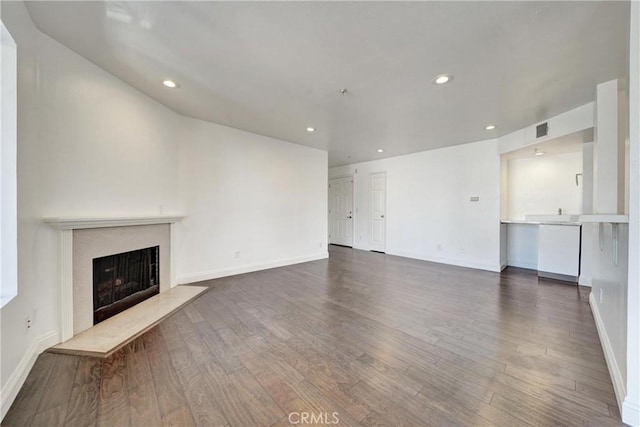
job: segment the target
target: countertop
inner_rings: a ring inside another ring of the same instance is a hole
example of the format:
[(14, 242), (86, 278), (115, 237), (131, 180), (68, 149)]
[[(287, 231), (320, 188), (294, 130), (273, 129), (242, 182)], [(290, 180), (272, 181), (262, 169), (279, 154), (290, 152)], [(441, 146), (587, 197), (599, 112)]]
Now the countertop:
[(537, 225), (555, 225), (578, 226), (583, 225), (579, 222), (557, 221), (543, 221), (521, 220), (501, 220), (501, 224), (514, 224)]

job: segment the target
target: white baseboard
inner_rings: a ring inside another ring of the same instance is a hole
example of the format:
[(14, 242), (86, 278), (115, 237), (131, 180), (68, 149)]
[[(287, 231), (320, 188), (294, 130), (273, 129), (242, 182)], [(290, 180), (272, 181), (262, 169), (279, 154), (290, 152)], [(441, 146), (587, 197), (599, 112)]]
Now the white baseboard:
[(622, 413), (623, 407), (623, 402), (626, 396), (626, 391), (625, 380), (622, 375), (619, 368), (605, 327), (600, 314), (598, 306), (593, 292), (589, 297), (589, 302), (593, 315), (600, 340), (604, 353), (605, 358), (613, 385), (618, 405)]
[(626, 398), (621, 409), (622, 415), (622, 420), (624, 423), (635, 427), (640, 426), (640, 407), (637, 403), (631, 402)]
[(0, 407), (0, 420), (2, 420), (8, 411), (25, 381), (37, 358), (43, 351), (52, 346), (58, 344), (60, 335), (59, 331), (52, 331), (35, 339), (31, 344), (25, 353), (0, 393), (2, 397)]
[(501, 266), (498, 261), (495, 265), (491, 264), (479, 263), (462, 259), (447, 258), (415, 253), (400, 251), (395, 251), (391, 250), (386, 252), (386, 254), (421, 260), (438, 263), (463, 267), (483, 270), (495, 272), (501, 272)]
[(179, 275), (177, 278), (177, 284), (185, 284), (209, 280), (229, 276), (247, 273), (262, 270), (279, 267), (328, 258), (328, 251), (316, 254), (299, 257), (283, 259), (259, 263), (236, 266), (201, 272)]

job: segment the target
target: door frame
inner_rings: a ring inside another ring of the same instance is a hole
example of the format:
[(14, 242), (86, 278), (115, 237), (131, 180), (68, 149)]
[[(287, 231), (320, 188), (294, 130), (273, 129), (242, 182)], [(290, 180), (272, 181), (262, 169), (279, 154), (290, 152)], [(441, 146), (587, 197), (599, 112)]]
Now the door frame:
[[(355, 226), (356, 222), (355, 209), (356, 188), (355, 183), (355, 179), (353, 174), (339, 174), (341, 175), (332, 176), (328, 177), (328, 185), (330, 185), (330, 181), (334, 179), (339, 179), (350, 178), (352, 186), (352, 198), (351, 203), (352, 211), (352, 223), (351, 238), (352, 248), (355, 247)], [(328, 235), (329, 235), (331, 231), (330, 227), (329, 212), (327, 212), (328, 216)], [(330, 237), (328, 237), (328, 244), (331, 246)], [(334, 245), (343, 246), (343, 245), (334, 244)], [(330, 209), (330, 207), (327, 208)]]
[[(386, 222), (387, 224), (387, 184), (388, 172), (385, 170), (379, 170), (375, 171), (371, 171), (368, 173), (367, 186), (367, 225), (368, 243), (367, 241), (368, 250), (378, 252), (386, 253), (387, 229)], [(371, 216), (372, 207), (371, 204), (371, 179), (372, 175), (384, 173), (385, 178), (384, 183), (385, 181), (384, 192), (385, 190), (384, 211), (384, 251), (379, 251), (375, 249), (372, 249), (372, 240), (373, 236), (370, 234), (372, 230), (371, 226), (373, 219)]]

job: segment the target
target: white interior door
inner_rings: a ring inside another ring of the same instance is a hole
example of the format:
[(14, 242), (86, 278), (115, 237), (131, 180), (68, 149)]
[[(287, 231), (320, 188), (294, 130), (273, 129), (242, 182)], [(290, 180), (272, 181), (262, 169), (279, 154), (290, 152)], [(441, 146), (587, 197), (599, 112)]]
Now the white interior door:
[(329, 180), (329, 243), (353, 247), (353, 181), (352, 177), (346, 177), (344, 178), (335, 178)]
[(370, 231), (369, 236), (370, 242), (370, 249), (376, 251), (385, 252), (386, 222), (386, 172), (370, 174), (370, 199), (369, 203), (370, 207)]

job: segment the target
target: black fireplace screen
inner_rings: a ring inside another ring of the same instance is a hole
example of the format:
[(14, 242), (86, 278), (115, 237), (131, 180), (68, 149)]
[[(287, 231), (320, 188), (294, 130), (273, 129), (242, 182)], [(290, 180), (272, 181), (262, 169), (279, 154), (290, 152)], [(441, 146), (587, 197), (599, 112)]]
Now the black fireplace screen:
[(147, 248), (93, 259), (94, 315), (94, 325), (127, 309), (138, 303), (159, 293), (159, 246)]

